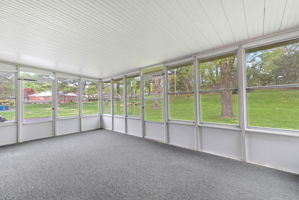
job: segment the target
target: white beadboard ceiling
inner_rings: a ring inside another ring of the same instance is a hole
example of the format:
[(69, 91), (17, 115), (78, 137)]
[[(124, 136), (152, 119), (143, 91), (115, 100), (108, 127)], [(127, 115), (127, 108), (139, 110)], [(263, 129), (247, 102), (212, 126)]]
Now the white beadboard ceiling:
[(8, 61), (89, 76), (101, 78), (136, 68), (153, 64), (209, 49), (293, 28), (299, 26), (299, 0), (0, 0), (0, 60)]

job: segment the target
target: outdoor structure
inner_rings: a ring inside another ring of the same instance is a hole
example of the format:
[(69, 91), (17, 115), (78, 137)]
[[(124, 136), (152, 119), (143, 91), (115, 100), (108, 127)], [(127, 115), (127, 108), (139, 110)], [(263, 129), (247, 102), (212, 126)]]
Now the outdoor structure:
[[(26, 191), (33, 191), (32, 197), (28, 192), (27, 199), (42, 199), (40, 194), (50, 199), (269, 199), (298, 199), (299, 145), (299, 0), (229, 0), (135, 1), (69, 1), (13, 1), (1, 2), (0, 42), (0, 116), (7, 120), (0, 122), (0, 145), (5, 150), (0, 160), (5, 177), (12, 177), (0, 187), (0, 195), (14, 181)], [(16, 145), (24, 142), (52, 137), (56, 139), (36, 141), (37, 152), (28, 145)], [(24, 193), (13, 190), (7, 194), (6, 199), (21, 198)], [(13, 144), (19, 148), (14, 154), (7, 153), (13, 149), (5, 146)], [(45, 168), (52, 172), (47, 175), (40, 172)], [(29, 167), (31, 171), (24, 171), (17, 166)], [(25, 186), (19, 180), (25, 180), (30, 183)], [(27, 175), (32, 173), (34, 178), (29, 181)], [(74, 133), (85, 133), (61, 137), (60, 136)], [(47, 185), (44, 180), (54, 181)], [(19, 169), (20, 173), (15, 173), (14, 169)]]
[(47, 91), (45, 92), (38, 93), (36, 94), (32, 94), (28, 96), (28, 101), (34, 102), (39, 101), (39, 102), (46, 101), (51, 101), (52, 93), (51, 91)]
[(58, 95), (58, 99), (59, 103), (69, 103), (76, 102), (77, 100), (78, 95), (74, 93), (67, 93), (65, 94), (61, 93), (59, 94)]

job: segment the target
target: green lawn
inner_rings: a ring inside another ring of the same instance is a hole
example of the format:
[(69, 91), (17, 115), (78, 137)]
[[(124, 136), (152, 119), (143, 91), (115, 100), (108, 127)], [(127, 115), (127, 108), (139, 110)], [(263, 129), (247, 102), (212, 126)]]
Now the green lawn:
[(99, 102), (97, 101), (94, 101), (90, 102), (85, 102), (83, 103), (83, 107), (82, 114), (85, 115), (94, 115), (99, 114)]
[(233, 124), (238, 124), (238, 96), (237, 94), (233, 94), (233, 118), (231, 119), (222, 118), (221, 115), (221, 95), (219, 94), (202, 94), (201, 97), (201, 120), (204, 122), (216, 123)]
[(134, 99), (134, 98), (132, 99), (128, 99), (128, 103), (127, 110), (129, 116), (140, 116), (141, 111), (140, 107), (141, 109), (141, 102), (138, 98)]
[(114, 103), (114, 114), (117, 115), (124, 115), (124, 105), (123, 101), (117, 100), (115, 100)]
[[(50, 118), (52, 115), (51, 105), (49, 104), (24, 104), (24, 117), (25, 119), (36, 118)], [(78, 105), (77, 103), (65, 103), (60, 105), (59, 104), (57, 113), (59, 117), (62, 117), (79, 116)], [(98, 108), (98, 102), (84, 102), (83, 105), (83, 115), (97, 114), (99, 113)], [(11, 111), (0, 111), (0, 115), (3, 116), (8, 120), (14, 120), (15, 118), (15, 113), (14, 109)]]
[[(290, 129), (299, 129), (299, 90), (279, 90), (262, 90), (249, 92), (247, 96), (248, 110), (248, 120), (249, 126), (253, 126)], [(202, 114), (201, 118), (205, 122), (233, 124), (238, 124), (238, 100), (237, 95), (233, 95), (233, 105), (234, 117), (231, 119), (225, 119), (221, 117), (221, 100), (219, 94), (203, 94), (201, 97), (201, 108)], [(185, 95), (181, 96), (169, 96), (169, 109), (170, 119), (189, 120), (194, 121), (194, 97), (191, 95)], [(158, 105), (154, 106), (154, 102), (151, 96), (145, 98), (145, 120), (152, 121), (163, 121), (163, 102), (161, 98)], [(46, 118), (51, 116), (51, 106), (46, 104), (24, 104), (24, 112), (25, 118)], [(59, 116), (77, 116), (77, 103), (61, 104), (58, 111)], [(140, 116), (140, 100), (128, 100), (128, 114), (131, 116)], [(98, 102), (83, 103), (83, 114), (98, 114)], [(4, 116), (9, 120), (13, 120), (15, 115), (13, 111), (0, 111), (0, 115)], [(116, 113), (123, 114), (123, 104), (119, 102), (114, 104)], [(110, 101), (106, 101), (103, 108), (106, 113), (110, 113), (111, 103)]]
[(188, 95), (182, 95), (178, 96), (172, 95), (168, 97), (169, 105), (169, 119), (182, 120), (189, 120), (194, 121), (195, 117), (194, 110), (194, 95), (186, 94)]
[(112, 103), (111, 105), (111, 100), (104, 100), (103, 103), (103, 113), (106, 114), (111, 114), (111, 107)]
[(78, 116), (79, 114), (79, 112), (78, 107), (79, 107), (78, 103), (62, 103), (64, 104), (59, 104), (57, 113), (58, 115), (58, 117), (63, 117)]
[(249, 126), (255, 126), (276, 128), (295, 129), (299, 129), (299, 90), (279, 90), (275, 89), (277, 90), (259, 91), (249, 92), (247, 99), (249, 105), (248, 112), (248, 120)]

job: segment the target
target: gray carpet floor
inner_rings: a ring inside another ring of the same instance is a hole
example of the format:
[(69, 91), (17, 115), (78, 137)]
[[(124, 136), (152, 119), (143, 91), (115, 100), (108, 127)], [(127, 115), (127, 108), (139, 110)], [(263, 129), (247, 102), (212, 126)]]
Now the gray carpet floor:
[(0, 200), (7, 200), (67, 200), (88, 199), (102, 200), (153, 200), (157, 199), (166, 200), (188, 200), (192, 199), (205, 200), (228, 200), (232, 199), (245, 200), (299, 200), (299, 176), (267, 168), (206, 154), (183, 149), (105, 130), (98, 130), (89, 132), (36, 141), (0, 148)]

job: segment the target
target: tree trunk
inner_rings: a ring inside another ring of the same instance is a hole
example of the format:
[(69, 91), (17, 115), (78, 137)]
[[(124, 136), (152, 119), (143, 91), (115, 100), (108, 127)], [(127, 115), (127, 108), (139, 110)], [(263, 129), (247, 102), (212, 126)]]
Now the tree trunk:
[(154, 109), (160, 109), (159, 98), (160, 80), (161, 82), (160, 78), (154, 78), (153, 81), (153, 85), (154, 101)]
[[(227, 58), (222, 60), (220, 64), (221, 86), (221, 88), (233, 88), (233, 71), (234, 57), (230, 58)], [(233, 114), (232, 97), (232, 90), (225, 90), (221, 92), (221, 107), (222, 105), (221, 116), (224, 118), (233, 118)]]
[(232, 101), (232, 91), (230, 90), (225, 90), (227, 91), (222, 91), (221, 95), (221, 99), (222, 107), (221, 116), (224, 118), (233, 118), (233, 114)]

